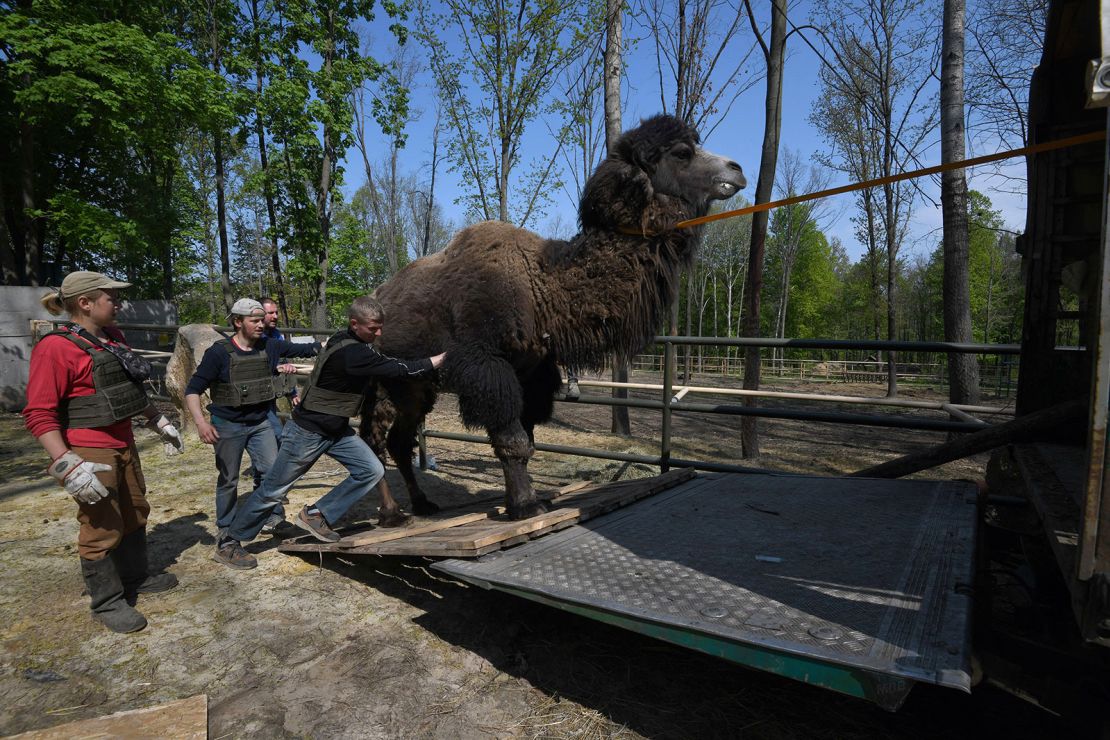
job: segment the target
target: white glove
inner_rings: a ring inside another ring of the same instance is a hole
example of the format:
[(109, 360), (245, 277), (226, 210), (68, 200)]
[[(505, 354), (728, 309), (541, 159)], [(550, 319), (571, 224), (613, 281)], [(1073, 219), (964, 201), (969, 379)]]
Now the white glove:
[(72, 451), (67, 451), (49, 466), (48, 471), (66, 490), (79, 503), (93, 504), (108, 496), (108, 491), (97, 478), (95, 473), (112, 470), (110, 465), (86, 461)]
[(160, 415), (154, 421), (154, 425), (162, 439), (165, 453), (168, 456), (180, 454), (184, 451), (184, 439), (177, 428), (164, 415)]

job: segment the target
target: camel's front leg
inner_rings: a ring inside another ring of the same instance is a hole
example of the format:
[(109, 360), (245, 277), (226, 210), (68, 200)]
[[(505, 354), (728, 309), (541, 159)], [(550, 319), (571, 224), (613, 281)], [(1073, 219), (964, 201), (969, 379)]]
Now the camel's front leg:
[(489, 433), (495, 453), (503, 467), (506, 484), (506, 506), (509, 517), (515, 520), (527, 518), (546, 512), (548, 508), (535, 496), (527, 471), (528, 461), (535, 452), (527, 434), (519, 421), (513, 421), (507, 428)]

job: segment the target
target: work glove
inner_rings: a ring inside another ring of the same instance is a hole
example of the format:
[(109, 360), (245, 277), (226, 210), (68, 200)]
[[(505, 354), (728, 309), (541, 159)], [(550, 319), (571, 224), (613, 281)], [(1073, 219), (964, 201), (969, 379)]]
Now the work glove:
[(160, 415), (152, 422), (162, 439), (165, 453), (168, 456), (180, 454), (184, 451), (184, 439), (179, 431), (168, 419), (165, 415)]
[(86, 461), (72, 451), (67, 451), (49, 466), (48, 471), (66, 490), (74, 499), (81, 503), (93, 504), (108, 496), (108, 491), (98, 479), (94, 473), (112, 470), (112, 466)]

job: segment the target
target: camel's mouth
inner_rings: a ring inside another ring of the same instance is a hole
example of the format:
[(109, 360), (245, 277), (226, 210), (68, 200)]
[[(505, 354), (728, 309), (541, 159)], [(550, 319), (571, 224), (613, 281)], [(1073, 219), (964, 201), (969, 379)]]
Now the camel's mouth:
[(726, 199), (730, 198), (746, 185), (746, 182), (742, 180), (738, 183), (730, 180), (720, 180), (715, 183), (716, 187), (716, 191), (715, 195), (716, 199)]

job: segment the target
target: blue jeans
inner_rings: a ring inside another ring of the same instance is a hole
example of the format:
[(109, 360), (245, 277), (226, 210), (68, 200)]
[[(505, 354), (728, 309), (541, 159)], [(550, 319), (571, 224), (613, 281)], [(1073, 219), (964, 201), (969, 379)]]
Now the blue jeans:
[[(278, 452), (276, 440), (267, 420), (252, 425), (232, 422), (213, 416), (212, 422), (219, 435), (214, 447), (218, 475), (216, 493), (216, 517), (221, 540), (225, 537), (235, 517), (240, 470), (244, 451), (248, 453), (255, 471), (254, 491), (258, 489), (260, 481), (271, 468)], [(273, 513), (284, 519), (284, 511), (279, 503)]]
[(280, 449), (260, 488), (256, 489), (238, 508), (228, 536), (241, 542), (252, 540), (293, 485), (325, 452), (340, 463), (351, 473), (348, 477), (317, 501), (315, 505), (330, 525), (334, 525), (357, 502), (373, 489), (384, 475), (384, 467), (367, 444), (358, 436), (353, 434), (334, 440), (306, 430), (291, 420), (285, 424)]
[(282, 434), (283, 434), (283, 426), (277, 412), (276, 404), (272, 404), (267, 416), (267, 421), (273, 430), (274, 435), (277, 441), (277, 446), (280, 447)]

